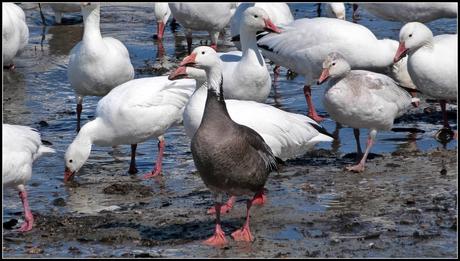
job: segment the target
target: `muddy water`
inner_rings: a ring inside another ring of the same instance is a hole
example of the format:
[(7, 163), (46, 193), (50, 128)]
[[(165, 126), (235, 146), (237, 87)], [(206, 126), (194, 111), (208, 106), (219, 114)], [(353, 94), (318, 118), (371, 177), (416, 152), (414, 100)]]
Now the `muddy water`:
[[(202, 245), (200, 241), (212, 235), (214, 218), (204, 213), (213, 204), (211, 196), (196, 172), (189, 148), (190, 141), (186, 136), (182, 126), (173, 127), (167, 132), (163, 177), (150, 181), (142, 180), (142, 173), (151, 170), (157, 151), (155, 140), (138, 145), (137, 160), (139, 175), (127, 175), (129, 163), (129, 146), (107, 148), (94, 146), (90, 158), (71, 184), (63, 185), (64, 152), (75, 136), (75, 97), (66, 77), (69, 50), (82, 38), (81, 18), (76, 14), (66, 16), (65, 25), (53, 25), (52, 12), (45, 12), (47, 26), (42, 26), (38, 9), (31, 7), (25, 11), (31, 37), (25, 53), (16, 59), (16, 71), (3, 71), (3, 119), (5, 123), (28, 125), (37, 128), (58, 152), (53, 157), (44, 157), (35, 164), (33, 177), (28, 186), (31, 207), (36, 219), (35, 230), (21, 235), (10, 228), (17, 221), (22, 222), (22, 207), (15, 190), (6, 190), (3, 194), (3, 256), (8, 257), (123, 257), (375, 257), (455, 257), (457, 253), (457, 141), (452, 141), (443, 147), (432, 137), (441, 126), (441, 115), (437, 103), (424, 103), (397, 121), (394, 127), (406, 129), (401, 132), (379, 132), (366, 172), (362, 174), (350, 174), (342, 171), (342, 167), (353, 162), (355, 146), (352, 130), (348, 128), (337, 130), (338, 138), (333, 144), (319, 144), (314, 151), (298, 159), (286, 162), (279, 174), (274, 174), (267, 184), (268, 202), (264, 207), (253, 207), (251, 227), (256, 240), (253, 244), (241, 244), (231, 241), (225, 249), (216, 249)], [(166, 74), (186, 55), (185, 39), (180, 27), (174, 34), (167, 26), (163, 43), (165, 54), (160, 56), (158, 44), (152, 37), (156, 30), (152, 5), (104, 4), (101, 9), (101, 30), (104, 36), (117, 37), (127, 46), (138, 78)], [(268, 102), (287, 111), (305, 113), (306, 108), (302, 90), (303, 77), (286, 77), (287, 70), (283, 69)], [(360, 23), (366, 25), (379, 37), (397, 38), (401, 24), (377, 20), (360, 9)], [(228, 235), (244, 223), (244, 203), (240, 201), (231, 213), (223, 217), (223, 229)], [(428, 24), (435, 34), (457, 32), (456, 20), (441, 19)], [(296, 18), (316, 16), (316, 7), (312, 4), (290, 4)], [(82, 119), (84, 124), (93, 118), (99, 97), (85, 97)], [(313, 95), (319, 114), (326, 114), (321, 104), (322, 88), (314, 87)], [(449, 108), (450, 123), (456, 130), (457, 106), (452, 104)], [(218, 51), (234, 50), (227, 32)], [(206, 41), (208, 35), (201, 33), (194, 38), (194, 47)], [(328, 118), (323, 124), (330, 133), (335, 131), (335, 123)], [(360, 137), (363, 146), (367, 137), (366, 129)], [(432, 108), (429, 114), (425, 108)]]

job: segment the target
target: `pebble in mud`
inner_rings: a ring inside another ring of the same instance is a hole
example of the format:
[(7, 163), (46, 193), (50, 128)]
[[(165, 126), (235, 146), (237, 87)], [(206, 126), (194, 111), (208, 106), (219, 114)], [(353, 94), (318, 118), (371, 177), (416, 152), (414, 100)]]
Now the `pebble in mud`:
[(66, 206), (66, 203), (64, 199), (62, 198), (56, 198), (58, 199), (54, 199), (52, 204), (55, 206)]
[(28, 247), (26, 250), (26, 253), (29, 254), (41, 254), (45, 251), (42, 248), (33, 246), (32, 247)]

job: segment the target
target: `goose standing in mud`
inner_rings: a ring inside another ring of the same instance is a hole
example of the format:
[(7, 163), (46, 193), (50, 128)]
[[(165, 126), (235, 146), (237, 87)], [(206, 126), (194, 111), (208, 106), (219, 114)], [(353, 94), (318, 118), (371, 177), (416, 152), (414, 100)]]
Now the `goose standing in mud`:
[(262, 193), (269, 174), (277, 169), (275, 156), (269, 147), (258, 133), (248, 127), (235, 123), (227, 112), (222, 86), (223, 82), (221, 62), (215, 51), (208, 47), (198, 47), (180, 63), (185, 66), (194, 66), (206, 71), (208, 86), (208, 93), (202, 122), (191, 142), (191, 148), (194, 161), (201, 177), (205, 184), (212, 192), (216, 202), (215, 206), (216, 212), (216, 226), (214, 236), (205, 241), (206, 245), (221, 246), (227, 243), (224, 232), (221, 227), (220, 220), (220, 210), (222, 203), (222, 194), (227, 193), (233, 195), (254, 195), (253, 199), (247, 201), (247, 207), (246, 222), (242, 228), (232, 233), (232, 237), (238, 241), (246, 241), (250, 242), (254, 240), (249, 227), (249, 212), (253, 201)]

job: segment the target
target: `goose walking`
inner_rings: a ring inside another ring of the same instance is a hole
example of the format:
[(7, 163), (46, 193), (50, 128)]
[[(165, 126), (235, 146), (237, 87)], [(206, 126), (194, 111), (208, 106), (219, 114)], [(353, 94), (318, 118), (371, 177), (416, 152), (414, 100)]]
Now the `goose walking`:
[(220, 220), (220, 210), (222, 203), (222, 194), (227, 193), (233, 195), (254, 195), (253, 200), (247, 201), (247, 207), (246, 222), (242, 228), (232, 233), (232, 237), (238, 241), (254, 241), (249, 225), (249, 212), (253, 201), (262, 192), (270, 172), (277, 171), (276, 160), (270, 148), (259, 134), (250, 128), (236, 123), (232, 120), (227, 110), (224, 98), (222, 76), (221, 61), (214, 50), (208, 47), (198, 47), (181, 62), (183, 66), (193, 66), (206, 71), (208, 86), (208, 93), (202, 121), (200, 126), (192, 139), (191, 146), (192, 153), (195, 164), (204, 183), (212, 192), (215, 198), (216, 220), (215, 234), (203, 243), (215, 246), (221, 246), (227, 243), (224, 232), (221, 227)]
[(45, 154), (55, 153), (55, 150), (43, 145), (38, 131), (29, 127), (18, 125), (2, 124), (2, 128), (3, 132), (2, 136), (3, 140), (2, 145), (2, 183), (3, 187), (16, 187), (19, 191), (19, 195), (24, 209), (25, 221), (18, 230), (22, 232), (30, 231), (33, 227), (34, 219), (29, 206), (28, 195), (24, 185), (31, 179), (33, 162)]
[[(413, 100), (409, 94), (404, 90), (397, 86), (395, 82), (389, 77), (385, 75), (363, 70), (352, 70), (344, 56), (334, 51), (327, 56), (322, 66), (323, 70), (317, 84), (322, 83), (329, 79), (328, 84), (323, 99), (323, 103), (326, 110), (334, 120), (340, 123), (351, 127), (355, 129), (366, 128), (370, 129), (365, 152), (358, 164), (346, 168), (347, 170), (355, 172), (362, 172), (365, 168), (365, 163), (370, 150), (374, 143), (376, 135), (378, 130), (391, 130), (395, 118), (399, 117), (409, 109)], [(357, 144), (358, 152), (360, 152), (360, 145), (358, 139)]]
[(82, 105), (84, 96), (104, 96), (112, 89), (117, 86), (134, 78), (134, 69), (131, 63), (128, 51), (124, 45), (117, 39), (110, 37), (102, 37), (100, 30), (100, 4), (94, 3), (85, 3), (81, 5), (84, 22), (84, 32), (82, 41), (77, 44), (70, 52), (69, 62), (67, 75), (70, 83), (76, 94), (77, 98), (77, 131), (80, 131), (80, 118), (83, 107)]
[(80, 169), (89, 157), (92, 145), (105, 146), (113, 146), (125, 144), (131, 144), (131, 161), (128, 173), (136, 173), (135, 155), (137, 144), (152, 138), (158, 138), (158, 154), (155, 166), (151, 173), (147, 173), (144, 178), (154, 177), (161, 173), (163, 152), (165, 147), (164, 134), (170, 126), (182, 121), (183, 109), (195, 87), (195, 81), (190, 79), (174, 81), (169, 81), (165, 75), (157, 77), (142, 78), (129, 81), (115, 88), (98, 102), (95, 119), (84, 125), (65, 153), (65, 170), (64, 181), (70, 180)]

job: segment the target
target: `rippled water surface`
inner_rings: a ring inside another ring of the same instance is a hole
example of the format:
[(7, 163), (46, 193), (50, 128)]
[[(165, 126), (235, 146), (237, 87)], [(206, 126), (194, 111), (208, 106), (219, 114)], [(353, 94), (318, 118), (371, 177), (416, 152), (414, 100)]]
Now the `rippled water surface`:
[[(64, 153), (76, 134), (75, 95), (67, 79), (68, 54), (73, 46), (82, 39), (83, 23), (73, 23), (82, 19), (77, 13), (66, 16), (67, 25), (54, 25), (51, 11), (45, 12), (47, 26), (43, 26), (38, 9), (31, 7), (25, 11), (30, 33), (29, 44), (23, 54), (16, 58), (16, 67), (14, 71), (3, 70), (3, 123), (27, 125), (37, 128), (42, 133), (42, 139), (49, 141), (57, 152), (54, 156), (41, 158), (34, 166), (34, 175), (28, 185), (30, 202), (33, 211), (43, 213), (96, 213), (104, 209), (112, 209), (121, 205), (139, 201), (139, 199), (93, 192), (92, 186), (68, 187), (63, 184)], [(126, 145), (114, 148), (93, 146), (91, 156), (75, 179), (85, 184), (108, 184), (114, 178), (151, 186), (153, 191), (161, 191), (166, 199), (168, 195), (185, 195), (192, 191), (189, 184), (202, 181), (198, 178), (190, 175), (195, 169), (190, 150), (190, 140), (185, 134), (183, 126), (175, 126), (166, 133), (166, 147), (163, 165), (163, 178), (158, 182), (142, 180), (141, 174), (151, 170), (157, 154), (157, 140), (151, 140), (138, 146), (137, 164), (140, 174), (132, 176), (126, 173), (129, 166), (130, 147)], [(163, 42), (165, 52), (164, 56), (159, 55), (157, 41), (152, 37), (156, 30), (152, 4), (103, 4), (101, 8), (101, 31), (104, 36), (114, 37), (122, 41), (128, 49), (135, 69), (135, 78), (150, 77), (165, 74), (176, 66), (186, 54), (186, 42), (181, 26), (173, 34), (168, 24)], [(423, 151), (432, 150), (441, 146), (432, 136), (442, 127), (441, 114), (434, 120), (424, 120), (422, 112), (414, 112), (415, 116), (397, 121), (395, 127), (423, 130), (419, 133), (399, 132), (379, 132), (372, 152), (376, 154), (411, 148)], [(268, 103), (287, 111), (306, 114), (306, 105), (302, 88), (304, 79), (300, 75), (293, 79), (286, 77), (287, 70), (283, 68), (269, 99)], [(368, 27), (377, 37), (397, 39), (402, 23), (382, 21), (373, 17), (361, 9), (359, 23)], [(346, 206), (339, 194), (327, 192), (316, 199), (299, 203), (298, 208), (306, 212), (323, 212), (329, 208)], [(352, 128), (341, 128), (338, 141), (331, 144), (320, 144), (316, 147), (344, 155), (356, 151)], [(15, 190), (5, 190), (3, 197), (3, 221), (14, 217), (19, 218), (18, 213), (23, 211)], [(428, 24), (434, 34), (457, 33), (456, 19), (441, 19)], [(100, 98), (87, 96), (83, 102), (82, 125), (94, 118), (96, 105)], [(289, 5), (297, 18), (317, 16), (315, 5), (298, 3)], [(287, 226), (285, 231), (270, 236), (275, 239), (298, 239), (300, 234), (295, 227)], [(321, 102), (324, 88), (314, 86), (313, 98), (320, 114), (326, 114)], [(218, 48), (222, 52), (234, 50), (229, 35), (229, 29)], [(194, 47), (207, 40), (207, 32), (194, 34)], [(331, 134), (336, 129), (335, 122), (327, 118), (322, 124)], [(56, 207), (51, 203), (58, 197), (64, 198), (67, 204), (63, 207)], [(367, 138), (367, 130), (362, 130), (361, 141), (363, 147)], [(424, 107), (430, 106), (440, 111), (438, 103), (423, 103)], [(457, 148), (457, 142), (452, 140), (446, 148)], [(282, 194), (272, 205), (283, 204)], [(456, 105), (450, 105), (449, 109), (455, 114), (457, 109)], [(450, 122), (456, 130), (457, 125), (452, 116)], [(347, 15), (351, 18), (351, 6), (347, 6)], [(146, 202), (152, 205), (159, 204), (155, 199)]]

